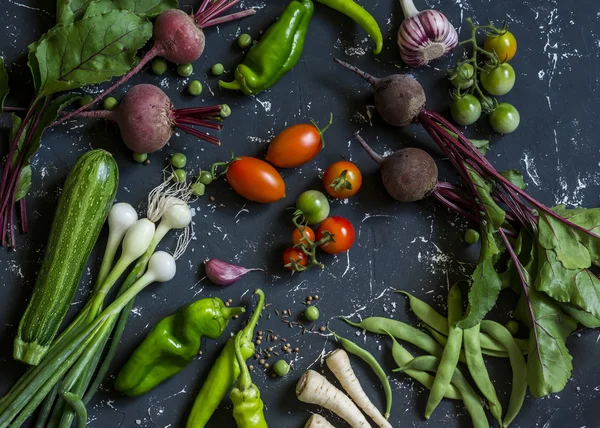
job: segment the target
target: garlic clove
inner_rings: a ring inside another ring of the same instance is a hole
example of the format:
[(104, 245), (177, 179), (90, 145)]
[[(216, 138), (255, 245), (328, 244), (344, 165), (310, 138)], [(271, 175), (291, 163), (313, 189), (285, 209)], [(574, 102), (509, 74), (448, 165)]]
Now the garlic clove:
[(229, 263), (214, 258), (204, 261), (205, 267), (205, 272), (210, 281), (219, 286), (226, 286), (234, 283), (251, 271), (264, 271), (258, 268), (247, 269), (241, 266)]

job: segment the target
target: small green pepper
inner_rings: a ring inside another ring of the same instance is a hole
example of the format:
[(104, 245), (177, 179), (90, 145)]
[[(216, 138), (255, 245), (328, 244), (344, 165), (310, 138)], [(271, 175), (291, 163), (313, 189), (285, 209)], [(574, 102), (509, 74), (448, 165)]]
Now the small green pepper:
[[(221, 353), (213, 365), (201, 389), (196, 398), (190, 415), (186, 425), (187, 428), (197, 428), (204, 427), (223, 399), (231, 389), (240, 374), (240, 364), (236, 355), (235, 338), (230, 338), (227, 342)], [(259, 288), (254, 292), (260, 297), (254, 313), (246, 326), (241, 332), (242, 334), (240, 348), (240, 352), (244, 361), (255, 353), (255, 346), (253, 340), (253, 333), (261, 315), (264, 306), (265, 298), (264, 293)]]
[(200, 348), (201, 337), (205, 336), (215, 340), (221, 335), (227, 326), (230, 318), (245, 311), (244, 308), (230, 308), (225, 306), (221, 299), (215, 297), (202, 299), (181, 308), (175, 313), (161, 320), (152, 330), (131, 356), (115, 380), (115, 388), (130, 396), (138, 396), (147, 392), (184, 369), (197, 355)]
[(313, 0), (292, 0), (282, 14), (279, 20), (269, 28), (259, 42), (250, 48), (243, 62), (237, 66), (235, 73), (235, 80), (231, 82), (219, 81), (219, 85), (224, 89), (240, 90), (247, 95), (254, 95), (271, 87), (296, 65), (302, 54), (306, 35), (314, 9)]
[(246, 364), (246, 360), (242, 354), (241, 348), (243, 337), (243, 331), (240, 331), (235, 338), (235, 352), (238, 364), (241, 369), (237, 384), (232, 390), (230, 394), (230, 398), (233, 404), (233, 415), (238, 428), (268, 428), (265, 418), (264, 413), (264, 404), (261, 398), (259, 389), (253, 384), (250, 373)]

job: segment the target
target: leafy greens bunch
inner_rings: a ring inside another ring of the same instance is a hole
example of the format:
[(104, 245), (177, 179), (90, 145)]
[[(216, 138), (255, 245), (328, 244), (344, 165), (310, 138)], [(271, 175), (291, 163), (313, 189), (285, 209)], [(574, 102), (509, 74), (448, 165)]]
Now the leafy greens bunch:
[[(82, 98), (79, 94), (62, 93), (100, 83), (125, 74), (139, 62), (136, 52), (152, 37), (152, 24), (149, 20), (165, 10), (177, 7), (177, 0), (57, 0), (57, 24), (28, 48), (28, 65), (32, 74), (35, 92), (33, 99), (23, 119), (13, 114), (12, 119), (13, 123), (7, 160), (4, 166), (0, 183), (0, 244), (14, 247), (15, 209), (19, 209), (23, 233), (27, 231), (25, 198), (32, 182), (31, 159), (38, 149), (45, 129), (53, 123), (63, 109)], [(8, 79), (3, 60), (0, 60), (0, 113), (9, 90)]]

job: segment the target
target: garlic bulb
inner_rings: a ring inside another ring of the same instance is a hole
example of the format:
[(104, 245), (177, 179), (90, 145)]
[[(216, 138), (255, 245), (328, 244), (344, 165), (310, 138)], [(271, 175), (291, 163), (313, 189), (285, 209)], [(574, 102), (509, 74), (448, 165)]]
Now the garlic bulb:
[(418, 67), (426, 65), (430, 62), (449, 53), (458, 45), (458, 35), (455, 28), (441, 12), (432, 9), (419, 12), (415, 7), (412, 0), (400, 0), (405, 17), (398, 31), (397, 40), (402, 58), (405, 63), (413, 67)]

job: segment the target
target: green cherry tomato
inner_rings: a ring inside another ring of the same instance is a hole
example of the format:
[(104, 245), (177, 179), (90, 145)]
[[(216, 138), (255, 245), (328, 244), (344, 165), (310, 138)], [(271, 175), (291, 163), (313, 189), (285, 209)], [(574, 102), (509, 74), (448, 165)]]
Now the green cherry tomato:
[(513, 105), (504, 102), (499, 104), (495, 110), (489, 116), (491, 125), (494, 131), (503, 134), (508, 134), (514, 132), (518, 127), (520, 123), (520, 116), (518, 111)]
[(195, 196), (203, 196), (205, 193), (206, 188), (205, 184), (204, 184), (200, 182), (196, 182), (191, 188), (192, 194)]
[(171, 156), (170, 162), (172, 166), (179, 169), (185, 167), (185, 166), (187, 162), (187, 156), (182, 153), (176, 153)]
[(161, 58), (156, 58), (154, 59), (153, 59), (151, 67), (153, 72), (158, 75), (161, 75), (165, 73), (167, 69), (167, 61)]
[(201, 171), (200, 174), (198, 178), (199, 182), (200, 182), (205, 185), (209, 185), (211, 184), (213, 180), (213, 176), (211, 172), (206, 170), (205, 171)]
[(318, 308), (314, 306), (310, 306), (305, 310), (304, 314), (305, 318), (309, 321), (314, 321), (318, 320), (320, 314)]
[(105, 110), (111, 111), (117, 108), (119, 104), (117, 99), (113, 97), (109, 97), (105, 99), (103, 103), (103, 106)]
[(216, 63), (218, 64), (213, 65), (211, 69), (212, 74), (216, 76), (223, 74), (224, 70), (224, 66), (220, 63)]
[(504, 95), (511, 91), (514, 86), (516, 78), (513, 67), (510, 64), (504, 63), (490, 70), (481, 72), (480, 77), (482, 85), (487, 92), (493, 95), (500, 96)]
[(182, 169), (177, 169), (173, 171), (173, 175), (176, 182), (181, 183), (185, 182), (187, 177), (186, 171)]
[(222, 103), (221, 108), (220, 116), (223, 118), (229, 117), (231, 114), (231, 109), (227, 104), (223, 104)]
[(188, 90), (189, 94), (193, 96), (197, 96), (201, 94), (203, 89), (202, 86), (201, 82), (197, 80), (194, 80), (190, 82), (188, 86)]
[(179, 64), (177, 67), (177, 71), (180, 76), (185, 77), (189, 77), (193, 72), (193, 65), (191, 64)]
[(454, 87), (464, 90), (469, 88), (473, 85), (474, 81), (473, 77), (475, 73), (472, 65), (468, 63), (463, 63), (456, 67), (450, 75), (449, 79)]
[(309, 190), (300, 195), (296, 202), (296, 208), (302, 211), (308, 224), (312, 225), (320, 223), (329, 216), (330, 208), (327, 198), (322, 192), (314, 190)]
[(286, 376), (289, 372), (290, 371), (290, 367), (288, 363), (284, 360), (278, 360), (273, 366), (274, 371), (278, 376), (282, 377)]
[(465, 126), (471, 125), (477, 121), (480, 118), (482, 109), (480, 102), (475, 96), (468, 94), (453, 101), (451, 105), (451, 113), (452, 117), (457, 124)]
[(252, 37), (248, 34), (243, 34), (239, 36), (238, 40), (238, 44), (240, 48), (244, 49), (248, 47), (252, 44)]
[(480, 238), (480, 233), (473, 229), (468, 229), (465, 233), (464, 239), (466, 243), (472, 245), (478, 242)]
[(148, 156), (146, 153), (134, 153), (133, 156), (134, 161), (138, 163), (142, 163), (146, 161)]

